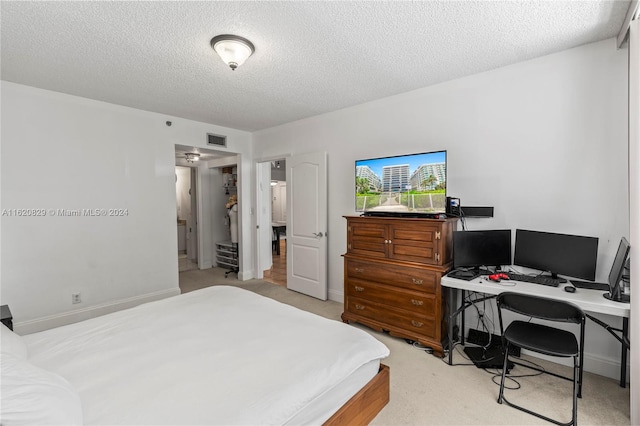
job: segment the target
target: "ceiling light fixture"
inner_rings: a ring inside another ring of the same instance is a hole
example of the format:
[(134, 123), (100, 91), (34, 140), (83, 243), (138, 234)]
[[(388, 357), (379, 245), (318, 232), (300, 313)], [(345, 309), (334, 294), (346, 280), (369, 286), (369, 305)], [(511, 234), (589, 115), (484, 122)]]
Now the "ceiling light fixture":
[(193, 163), (195, 161), (199, 161), (200, 154), (194, 153), (185, 153), (185, 157), (187, 162)]
[(211, 39), (211, 46), (226, 64), (233, 70), (234, 70), (245, 62), (247, 58), (253, 54), (255, 50), (254, 45), (248, 40), (242, 37), (234, 35), (225, 34), (223, 35), (219, 35)]

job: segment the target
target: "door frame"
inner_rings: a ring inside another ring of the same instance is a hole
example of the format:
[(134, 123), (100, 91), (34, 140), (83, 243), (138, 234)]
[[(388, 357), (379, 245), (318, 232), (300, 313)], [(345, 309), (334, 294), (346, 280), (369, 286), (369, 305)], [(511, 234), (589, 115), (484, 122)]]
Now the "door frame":
[[(283, 155), (268, 156), (266, 157), (254, 158), (254, 166), (256, 173), (255, 202), (256, 207), (255, 228), (255, 241), (254, 260), (256, 272), (254, 276), (258, 279), (264, 279), (264, 270), (271, 268), (271, 263), (268, 268), (264, 268), (265, 265), (261, 261), (261, 250), (266, 249), (261, 246), (261, 233), (259, 228), (260, 218), (259, 216), (265, 207), (271, 210), (271, 204), (264, 206), (259, 193), (260, 184), (266, 185), (270, 185), (271, 178), (268, 182), (261, 180), (259, 170), (263, 165), (268, 164), (269, 169), (271, 166), (271, 162), (284, 159), (286, 161), (292, 156), (289, 154), (281, 154)], [(271, 253), (271, 240), (269, 240), (269, 253)], [(290, 200), (286, 199), (286, 204), (288, 208)]]

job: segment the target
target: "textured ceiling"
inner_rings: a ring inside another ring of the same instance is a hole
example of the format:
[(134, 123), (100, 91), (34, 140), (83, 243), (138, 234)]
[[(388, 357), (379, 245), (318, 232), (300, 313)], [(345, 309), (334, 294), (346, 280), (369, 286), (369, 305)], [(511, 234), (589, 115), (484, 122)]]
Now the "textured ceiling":
[[(97, 1), (69, 2), (1, 1), (1, 79), (145, 110), (251, 131), (258, 130), (515, 63), (617, 35), (630, 1), (538, 1), (312, 2), (207, 2), (157, 1), (107, 2)], [(257, 50), (237, 71), (231, 71), (217, 56), (208, 43), (213, 36), (227, 32), (251, 39)]]

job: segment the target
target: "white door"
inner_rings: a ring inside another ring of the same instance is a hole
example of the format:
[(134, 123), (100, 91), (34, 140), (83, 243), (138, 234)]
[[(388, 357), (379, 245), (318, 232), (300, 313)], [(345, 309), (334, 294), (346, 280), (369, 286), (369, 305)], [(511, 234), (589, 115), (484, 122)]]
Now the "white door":
[(321, 152), (290, 157), (287, 161), (286, 167), (287, 197), (287, 225), (286, 229), (287, 257), (287, 287), (292, 290), (300, 292), (327, 301), (328, 290), (327, 285), (327, 158), (326, 152)]

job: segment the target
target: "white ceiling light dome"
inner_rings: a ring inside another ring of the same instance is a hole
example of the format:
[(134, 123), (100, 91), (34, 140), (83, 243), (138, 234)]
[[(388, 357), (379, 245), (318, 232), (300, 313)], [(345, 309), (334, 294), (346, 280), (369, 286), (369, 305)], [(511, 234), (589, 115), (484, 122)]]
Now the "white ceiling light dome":
[(243, 37), (227, 34), (215, 36), (210, 42), (212, 47), (225, 63), (233, 70), (244, 63), (248, 57), (254, 53), (255, 49), (254, 45), (248, 40)]

